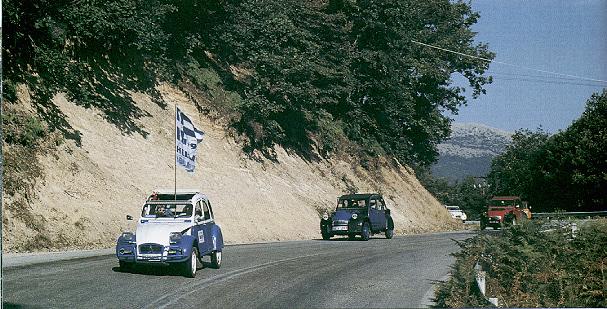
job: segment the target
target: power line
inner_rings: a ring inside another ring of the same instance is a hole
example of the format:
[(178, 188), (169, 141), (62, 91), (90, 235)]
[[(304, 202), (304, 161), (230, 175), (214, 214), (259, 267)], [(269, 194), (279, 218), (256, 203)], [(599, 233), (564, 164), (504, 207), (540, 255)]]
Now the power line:
[(496, 80), (518, 81), (520, 81), (533, 82), (546, 84), (567, 85), (576, 85), (581, 86), (596, 87), (600, 87), (599, 85), (595, 84), (588, 83), (567, 81), (549, 80), (536, 79), (528, 78), (503, 77), (502, 77), (498, 77), (493, 79)]
[(551, 74), (579, 79), (589, 81), (605, 83), (607, 84), (607, 80), (596, 79), (590, 78), (574, 75), (544, 70), (532, 68), (524, 66), (493, 60), (486, 58), (468, 54), (463, 53), (440, 47), (420, 42), (413, 40), (411, 40), (412, 43), (452, 53), (467, 57), (500, 64), (508, 66), (520, 68), (544, 73)]
[[(543, 78), (541, 79), (551, 80), (576, 81), (580, 79), (575, 78), (565, 77), (551, 76), (545, 75), (527, 74), (517, 73), (503, 72), (499, 72), (488, 70), (489, 71), (485, 71), (485, 73), (491, 76), (500, 75), (505, 76), (522, 77)], [(599, 82), (588, 81), (586, 82), (595, 83), (601, 83)]]

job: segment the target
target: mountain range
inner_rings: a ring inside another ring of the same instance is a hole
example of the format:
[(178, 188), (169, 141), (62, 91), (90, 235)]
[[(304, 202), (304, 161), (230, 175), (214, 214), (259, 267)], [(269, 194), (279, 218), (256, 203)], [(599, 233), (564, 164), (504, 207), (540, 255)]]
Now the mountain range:
[(452, 123), (452, 133), (449, 139), (438, 145), (439, 157), (437, 161), (431, 168), (433, 176), (446, 177), (449, 181), (463, 180), (467, 176), (481, 177), (486, 175), (490, 169), (492, 159), (503, 152), (508, 144), (511, 142), (511, 137), (513, 133), (481, 124), (475, 123)]

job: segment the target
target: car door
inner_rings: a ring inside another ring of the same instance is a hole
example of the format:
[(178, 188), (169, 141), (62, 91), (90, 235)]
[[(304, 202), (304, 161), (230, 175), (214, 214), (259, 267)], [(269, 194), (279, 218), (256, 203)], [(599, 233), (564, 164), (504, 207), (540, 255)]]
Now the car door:
[(199, 248), (201, 255), (205, 255), (209, 254), (213, 250), (212, 235), (212, 227), (214, 223), (208, 201), (204, 199), (201, 200), (202, 212), (202, 220), (200, 223), (201, 227), (201, 231), (203, 231), (202, 237), (199, 237)]
[[(381, 224), (382, 220), (381, 218), (382, 214), (379, 209), (379, 205), (378, 201), (376, 197), (371, 197), (369, 203), (370, 203), (369, 210), (369, 215), (372, 227), (373, 230), (377, 230), (381, 229)], [(385, 223), (385, 218), (384, 221)]]
[(385, 230), (386, 228), (387, 223), (386, 214), (386, 206), (385, 202), (382, 197), (377, 199), (378, 207), (378, 213), (379, 211), (378, 220), (379, 220), (378, 225), (378, 229), (381, 230)]
[(196, 237), (197, 244), (200, 256), (205, 255), (205, 254), (209, 249), (209, 243), (207, 239), (209, 233), (206, 231), (204, 215), (203, 208), (203, 200), (198, 200), (195, 205), (195, 217), (194, 215), (195, 220), (195, 224), (192, 228), (192, 235)]

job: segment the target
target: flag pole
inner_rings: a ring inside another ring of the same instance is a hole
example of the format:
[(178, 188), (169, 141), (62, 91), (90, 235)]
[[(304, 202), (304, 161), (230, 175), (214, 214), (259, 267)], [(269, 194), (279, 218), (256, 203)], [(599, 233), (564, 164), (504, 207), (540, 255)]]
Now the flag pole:
[(174, 199), (177, 200), (176, 195), (176, 182), (177, 172), (176, 173), (177, 168), (176, 165), (177, 167), (177, 104), (175, 104), (175, 118), (174, 116), (175, 122), (175, 132), (174, 145), (175, 143), (174, 151), (175, 155), (174, 176)]

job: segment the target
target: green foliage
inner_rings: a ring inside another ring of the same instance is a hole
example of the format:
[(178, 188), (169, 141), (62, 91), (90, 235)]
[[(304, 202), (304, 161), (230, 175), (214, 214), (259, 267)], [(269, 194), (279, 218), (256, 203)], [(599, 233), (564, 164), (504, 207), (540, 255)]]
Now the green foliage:
[[(162, 23), (166, 15), (174, 10), (174, 6), (157, 1), (143, 1), (121, 0), (80, 2), (76, 5), (71, 1), (10, 1), (3, 1), (3, 44), (4, 78), (11, 84), (25, 83), (33, 92), (33, 101), (38, 115), (54, 130), (59, 130), (67, 137), (79, 142), (80, 134), (68, 124), (60, 110), (50, 101), (56, 93), (63, 92), (73, 101), (86, 107), (96, 107), (104, 113), (107, 120), (128, 133), (135, 132), (146, 135), (132, 120), (145, 115), (130, 98), (128, 91), (142, 91), (154, 94), (155, 74), (155, 64), (163, 63), (162, 56), (167, 44), (167, 34), (162, 28)], [(12, 102), (15, 98), (11, 93), (4, 98)]]
[(6, 113), (2, 115), (3, 135), (4, 142), (11, 144), (17, 144), (26, 147), (34, 147), (38, 139), (47, 136), (47, 131), (42, 122), (36, 117), (27, 115), (21, 112), (12, 111), (11, 113)]
[[(389, 154), (405, 162), (417, 162), (423, 165), (433, 161), (436, 156), (436, 144), (449, 133), (449, 120), (441, 114), (442, 110), (456, 111), (465, 101), (460, 88), (450, 86), (452, 73), (459, 73), (467, 77), (476, 95), (482, 93), (482, 86), (490, 80), (482, 76), (488, 63), (465, 57), (453, 56), (413, 44), (411, 40), (422, 41), (489, 58), (494, 57), (484, 45), (472, 46), (473, 32), (469, 29), (478, 17), (467, 4), (439, 0), (421, 3), (414, 1), (391, 1), (373, 2), (329, 1), (326, 6), (311, 2), (263, 0), (236, 2), (226, 7), (226, 22), (216, 26), (210, 41), (221, 57), (230, 63), (249, 69), (253, 74), (250, 82), (242, 92), (244, 100), (241, 119), (235, 126), (250, 137), (250, 144), (256, 148), (270, 147), (277, 143), (308, 152), (317, 128), (326, 128), (325, 119), (333, 119), (342, 130), (332, 130), (338, 137), (342, 131), (348, 139), (365, 146), (372, 145), (371, 155)], [(325, 152), (336, 148), (330, 141)]]
[(452, 266), (451, 275), (448, 281), (440, 283), (435, 293), (435, 308), (489, 307), (490, 305), (483, 297), (477, 285), (475, 272), (474, 268), (483, 250), (483, 244), (482, 240), (477, 237), (458, 242), (461, 250), (453, 255), (456, 259), (456, 263)]
[(528, 194), (534, 185), (533, 182), (537, 172), (536, 166), (539, 161), (544, 159), (546, 144), (549, 138), (548, 134), (539, 129), (535, 132), (524, 130), (518, 130), (512, 137), (512, 143), (508, 145), (505, 152), (501, 155), (493, 159), (491, 170), (488, 176), (488, 180), (492, 188), (493, 195), (517, 195), (524, 199), (531, 198)]
[(459, 206), (466, 214), (469, 220), (478, 220), (483, 213), (486, 213), (487, 204), (491, 196), (489, 191), (485, 184), (470, 176), (461, 181), (457, 181), (454, 183), (449, 183), (445, 178), (435, 177), (430, 173), (428, 169), (421, 169), (417, 168), (416, 173), (417, 177), (425, 188), (444, 205), (450, 205)]
[[(50, 101), (56, 93), (64, 92), (75, 104), (100, 109), (108, 121), (128, 134), (148, 135), (134, 120), (147, 115), (131, 100), (131, 92), (146, 92), (164, 106), (155, 88), (158, 81), (169, 81), (179, 85), (194, 97), (204, 98), (197, 102), (200, 110), (215, 110), (248, 139), (247, 151), (257, 149), (271, 156), (273, 146), (279, 144), (305, 155), (317, 153), (328, 155), (336, 151), (347, 151), (349, 141), (365, 150), (365, 156), (387, 155), (396, 157), (402, 162), (427, 165), (437, 157), (436, 144), (449, 134), (449, 120), (442, 111), (456, 112), (465, 101), (464, 88), (452, 86), (451, 76), (454, 72), (467, 78), (474, 95), (479, 95), (490, 80), (484, 75), (488, 62), (443, 52), (411, 43), (415, 40), (487, 58), (494, 56), (485, 45), (473, 43), (475, 33), (470, 28), (479, 19), (468, 3), (437, 0), (420, 2), (411, 0), (357, 1), (330, 0), (325, 2), (288, 0), (222, 1), (117, 0), (103, 1), (8, 1), (3, 2), (5, 79), (9, 85), (26, 84), (32, 92), (36, 112), (52, 130), (59, 130), (68, 138), (79, 141), (80, 133), (70, 126), (61, 111)], [(6, 100), (15, 101), (14, 87), (9, 87)]]
[(529, 200), (534, 209), (550, 211), (560, 209), (568, 211), (593, 210), (603, 210), (607, 202), (605, 194), (607, 190), (607, 152), (603, 151), (607, 148), (607, 90), (599, 94), (595, 94), (588, 100), (585, 112), (566, 130), (551, 136), (543, 132), (518, 131), (513, 137), (513, 142), (503, 154), (494, 159), (489, 177), (495, 194), (518, 195)]
[(604, 219), (595, 222), (585, 223), (578, 229), (577, 237), (572, 240), (565, 230), (545, 232), (541, 222), (512, 227), (499, 236), (478, 236), (462, 244), (462, 251), (456, 254), (457, 259), (451, 279), (445, 283), (441, 284), (437, 292), (438, 307), (473, 307), (488, 306), (479, 302), (478, 293), (472, 289), (465, 289), (474, 279), (473, 267), (477, 261), (487, 272), (487, 294), (493, 297), (498, 297), (501, 306), (506, 307), (606, 307), (607, 280), (604, 270), (607, 265), (607, 252), (603, 249), (607, 242), (607, 223)]

